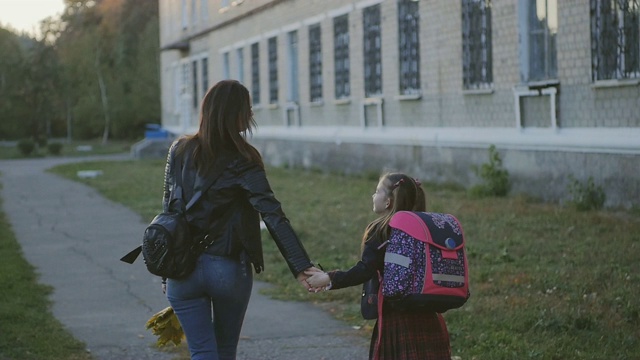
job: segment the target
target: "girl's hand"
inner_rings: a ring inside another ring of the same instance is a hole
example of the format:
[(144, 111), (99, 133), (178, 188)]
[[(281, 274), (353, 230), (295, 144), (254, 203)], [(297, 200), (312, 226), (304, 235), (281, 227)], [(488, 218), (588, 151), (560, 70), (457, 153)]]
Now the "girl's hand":
[(312, 274), (307, 278), (307, 282), (312, 288), (317, 289), (326, 287), (330, 282), (330, 278), (328, 274), (323, 272), (315, 272)]

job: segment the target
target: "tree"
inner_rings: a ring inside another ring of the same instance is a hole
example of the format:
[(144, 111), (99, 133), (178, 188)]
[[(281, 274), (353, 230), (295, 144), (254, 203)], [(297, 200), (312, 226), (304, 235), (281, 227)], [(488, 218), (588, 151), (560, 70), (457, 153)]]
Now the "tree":
[(10, 31), (0, 28), (0, 63), (0, 138), (5, 139), (15, 139), (20, 137), (20, 119), (26, 108), (22, 102), (18, 91), (16, 87), (22, 77), (24, 57), (22, 49), (19, 43), (19, 37)]
[[(69, 7), (63, 16), (66, 26), (58, 41), (59, 48), (63, 55), (65, 64), (74, 66), (68, 68), (75, 83), (72, 103), (74, 117), (79, 120), (76, 129), (85, 136), (97, 136), (96, 129), (98, 121), (102, 122), (102, 137), (104, 142), (111, 136), (122, 138), (129, 138), (141, 135), (145, 122), (159, 119), (160, 108), (159, 103), (158, 18), (158, 3), (153, 1), (117, 0), (118, 1), (67, 2)], [(92, 63), (87, 62), (87, 58), (93, 59)]]
[(70, 139), (72, 126), (76, 138), (101, 138), (105, 142), (112, 138), (135, 138), (142, 134), (146, 123), (160, 121), (158, 25), (158, 1), (116, 0), (65, 0), (65, 11), (59, 19), (49, 18), (41, 22), (41, 39), (32, 39), (0, 28), (0, 138), (8, 138), (58, 136), (66, 131)]

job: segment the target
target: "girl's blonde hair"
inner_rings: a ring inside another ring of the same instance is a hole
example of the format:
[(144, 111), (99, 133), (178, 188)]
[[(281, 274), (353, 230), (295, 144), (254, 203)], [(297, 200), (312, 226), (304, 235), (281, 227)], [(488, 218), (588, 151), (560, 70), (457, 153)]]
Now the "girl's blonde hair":
[(394, 214), (399, 211), (426, 211), (426, 198), (425, 193), (421, 186), (420, 182), (402, 173), (385, 173), (379, 178), (384, 187), (383, 189), (390, 199), (390, 204), (391, 208), (389, 212), (371, 222), (367, 227), (363, 235), (363, 247), (365, 242), (371, 238), (387, 239), (389, 237), (391, 230), (388, 225)]

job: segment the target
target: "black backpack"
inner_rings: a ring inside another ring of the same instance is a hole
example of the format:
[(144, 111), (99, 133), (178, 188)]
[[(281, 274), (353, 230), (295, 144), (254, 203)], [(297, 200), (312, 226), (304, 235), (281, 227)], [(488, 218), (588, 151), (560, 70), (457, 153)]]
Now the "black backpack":
[[(132, 264), (142, 252), (146, 267), (150, 273), (165, 278), (179, 279), (184, 278), (193, 272), (198, 258), (212, 243), (207, 236), (196, 238), (191, 234), (187, 213), (215, 181), (220, 174), (209, 179), (209, 183), (201, 190), (195, 193), (186, 206), (184, 205), (182, 183), (182, 172), (176, 177), (175, 182), (171, 195), (169, 210), (156, 215), (146, 228), (143, 235), (142, 244), (124, 256), (119, 260)], [(182, 156), (177, 156), (176, 161), (176, 168), (182, 171)]]

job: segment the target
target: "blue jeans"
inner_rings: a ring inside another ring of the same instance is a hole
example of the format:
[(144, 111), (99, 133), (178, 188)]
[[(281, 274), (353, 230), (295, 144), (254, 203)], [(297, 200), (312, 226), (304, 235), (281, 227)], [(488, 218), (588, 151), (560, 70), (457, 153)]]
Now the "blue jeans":
[(235, 360), (242, 325), (251, 293), (253, 278), (252, 270), (249, 261), (232, 259), (224, 257), (211, 255), (205, 253), (199, 257), (197, 265), (194, 271), (189, 277), (180, 280), (168, 279), (167, 290), (167, 297), (177, 316), (183, 328), (191, 355), (191, 359), (202, 360)]

